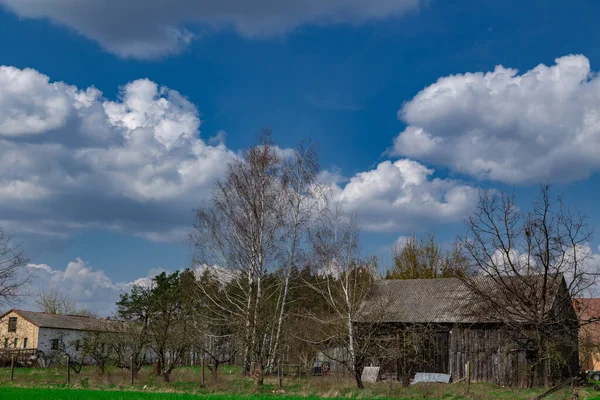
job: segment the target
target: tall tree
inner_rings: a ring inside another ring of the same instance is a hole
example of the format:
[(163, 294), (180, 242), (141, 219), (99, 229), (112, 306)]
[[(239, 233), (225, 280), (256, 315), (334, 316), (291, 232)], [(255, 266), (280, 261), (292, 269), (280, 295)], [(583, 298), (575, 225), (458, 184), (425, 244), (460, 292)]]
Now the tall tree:
[[(524, 212), (515, 203), (513, 196), (487, 192), (481, 194), (476, 210), (467, 218), (466, 233), (460, 240), (477, 274), (473, 277), (465, 276), (464, 281), (474, 294), (473, 301), (477, 311), (505, 325), (528, 351), (530, 363), (530, 384), (550, 384), (552, 379), (551, 371), (560, 368), (576, 368), (576, 363), (577, 323), (570, 297), (579, 297), (595, 284), (598, 267), (589, 248), (592, 233), (584, 216), (567, 208), (559, 196), (553, 196), (548, 185), (542, 185), (538, 196), (533, 203), (530, 211)], [(492, 285), (481, 286), (479, 276), (484, 276)]]
[(117, 303), (118, 310), (117, 314), (121, 322), (118, 326), (120, 347), (126, 351), (122, 355), (123, 360), (131, 358), (135, 364), (134, 369), (136, 373), (140, 370), (145, 361), (146, 351), (149, 345), (149, 335), (148, 330), (153, 310), (151, 302), (151, 296), (152, 286), (148, 287), (134, 284), (129, 293), (120, 294), (120, 299)]
[(307, 256), (310, 252), (308, 237), (308, 230), (318, 214), (321, 205), (324, 198), (325, 188), (317, 184), (316, 180), (319, 172), (319, 164), (318, 157), (314, 144), (309, 142), (306, 146), (302, 143), (295, 149), (292, 157), (284, 162), (283, 169), (283, 190), (281, 194), (285, 199), (284, 209), (286, 252), (282, 272), (282, 287), (277, 300), (277, 322), (270, 352), (271, 358), (267, 369), (274, 367), (275, 358), (280, 356), (280, 348), (283, 337), (282, 332), (287, 315), (290, 289), (290, 280), (292, 272), (298, 265), (307, 261)]
[(255, 374), (257, 384), (262, 385), (264, 371), (271, 358), (269, 343), (272, 337), (273, 321), (277, 321), (270, 301), (278, 292), (279, 286), (265, 280), (269, 274), (280, 267), (283, 256), (282, 244), (286, 226), (284, 217), (286, 206), (283, 188), (282, 163), (279, 150), (272, 142), (270, 132), (266, 131), (261, 134), (257, 145), (247, 150), (243, 158), (234, 160), (229, 164), (224, 179), (217, 181), (210, 204), (198, 210), (191, 238), (197, 252), (199, 263), (222, 266), (232, 279), (227, 296), (215, 298), (210, 295), (210, 291), (200, 286), (214, 311), (225, 310), (233, 314), (232, 324), (242, 324), (238, 328), (244, 345), (243, 364), (244, 372)]
[(328, 357), (342, 363), (354, 377), (358, 388), (363, 388), (362, 369), (372, 347), (372, 328), (376, 323), (376, 318), (370, 318), (370, 324), (357, 325), (359, 318), (364, 320), (365, 315), (360, 315), (360, 305), (370, 291), (374, 277), (374, 263), (361, 260), (359, 248), (359, 229), (354, 216), (345, 214), (338, 204), (332, 208), (327, 208), (311, 232), (311, 241), (315, 258), (315, 264), (321, 267), (319, 274), (323, 278), (315, 282), (310, 280), (307, 284), (326, 305), (331, 312), (325, 315), (312, 314), (311, 318), (322, 327), (322, 333), (319, 338), (312, 339)]
[(171, 274), (161, 273), (153, 278), (151, 287), (147, 289), (135, 286), (130, 294), (122, 295), (118, 305), (120, 315), (127, 319), (132, 319), (138, 322), (137, 329), (144, 333), (142, 341), (146, 342), (158, 360), (160, 371), (165, 381), (169, 381), (172, 370), (180, 365), (186, 352), (189, 348), (191, 334), (188, 321), (190, 317), (185, 308), (180, 283), (181, 274), (177, 271)]

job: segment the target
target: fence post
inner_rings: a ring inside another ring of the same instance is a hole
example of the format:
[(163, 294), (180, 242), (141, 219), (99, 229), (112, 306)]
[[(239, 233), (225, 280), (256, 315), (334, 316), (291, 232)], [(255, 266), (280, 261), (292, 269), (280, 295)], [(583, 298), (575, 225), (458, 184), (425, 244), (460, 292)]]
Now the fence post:
[(471, 366), (470, 361), (467, 361), (466, 366), (466, 379), (467, 389), (467, 393), (470, 393), (471, 374)]
[(131, 362), (130, 367), (131, 365), (131, 372), (130, 370), (131, 375), (130, 377), (131, 381), (131, 385), (134, 385), (134, 356), (132, 353), (131, 358)]
[(278, 366), (278, 375), (279, 385), (279, 389), (282, 389), (283, 385), (283, 376), (282, 365), (281, 361), (279, 361)]
[(71, 355), (67, 354), (67, 384), (70, 384), (70, 356)]
[(205, 385), (205, 380), (204, 363), (204, 353), (201, 358), (201, 386), (204, 387)]
[(11, 383), (14, 379), (14, 373), (15, 361), (15, 357), (14, 353), (11, 357), (11, 363), (10, 378)]

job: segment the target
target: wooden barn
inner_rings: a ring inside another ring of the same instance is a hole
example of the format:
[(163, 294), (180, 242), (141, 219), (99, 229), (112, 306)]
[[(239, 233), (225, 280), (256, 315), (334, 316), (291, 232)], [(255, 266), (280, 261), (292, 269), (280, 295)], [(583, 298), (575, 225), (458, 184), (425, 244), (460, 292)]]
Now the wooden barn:
[[(504, 386), (517, 386), (546, 385), (575, 375), (579, 372), (576, 317), (564, 279), (560, 276), (548, 295), (547, 318), (553, 318), (557, 327), (550, 326), (561, 339), (556, 347), (557, 361), (533, 366), (532, 353), (526, 327), (517, 330), (496, 318), (493, 310), (485, 310), (466, 283), (456, 278), (393, 280), (378, 280), (361, 306), (362, 322), (357, 323), (357, 327), (377, 326), (376, 335), (379, 344), (372, 353), (371, 363), (380, 366), (380, 378), (385, 379), (403, 379), (407, 381), (417, 372), (428, 372), (450, 374), (453, 382), (466, 378), (465, 366), (469, 361), (472, 381), (491, 383)], [(481, 285), (488, 286), (492, 291), (497, 283), (487, 278), (478, 278)]]

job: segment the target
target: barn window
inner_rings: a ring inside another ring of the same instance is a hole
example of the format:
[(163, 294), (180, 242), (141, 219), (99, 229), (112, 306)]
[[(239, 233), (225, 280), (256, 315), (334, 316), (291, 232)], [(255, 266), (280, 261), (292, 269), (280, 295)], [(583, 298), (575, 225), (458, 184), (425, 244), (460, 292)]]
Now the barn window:
[(80, 340), (76, 340), (75, 343), (75, 351), (79, 351), (80, 349)]
[(15, 350), (18, 346), (18, 338), (14, 338), (13, 348), (15, 348)]
[(15, 317), (9, 317), (8, 326), (8, 332), (16, 332), (17, 324), (17, 318)]
[(7, 338), (5, 338), (4, 343), (4, 348), (7, 348), (8, 347), (8, 343), (9, 339)]
[(51, 350), (59, 350), (60, 346), (60, 339), (52, 339), (51, 342)]
[(24, 338), (23, 343), (23, 348), (26, 349), (27, 347), (28, 338)]

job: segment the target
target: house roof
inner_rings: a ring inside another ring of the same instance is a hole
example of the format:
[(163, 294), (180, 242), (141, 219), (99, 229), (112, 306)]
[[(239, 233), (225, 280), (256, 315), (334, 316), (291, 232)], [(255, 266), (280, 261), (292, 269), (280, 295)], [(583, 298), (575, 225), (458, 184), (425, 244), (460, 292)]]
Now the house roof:
[[(376, 281), (368, 296), (364, 300), (359, 310), (359, 320), (376, 320), (382, 322), (422, 323), (487, 323), (498, 322), (493, 315), (482, 313), (484, 306), (477, 301), (477, 295), (459, 278), (438, 278), (434, 279), (384, 280)], [(474, 282), (479, 288), (483, 288), (485, 292), (500, 290), (499, 285), (495, 280), (487, 277), (476, 277)], [(554, 285), (555, 289), (551, 295), (548, 307), (552, 307), (559, 285)], [(557, 281), (562, 283), (562, 276)], [(538, 280), (537, 276), (530, 279)]]
[(3, 314), (0, 318), (4, 318), (9, 313), (14, 312), (26, 320), (41, 328), (46, 328), (63, 329), (85, 331), (117, 331), (117, 321), (99, 318), (93, 318), (84, 316), (68, 315), (59, 315), (40, 312), (13, 309)]

